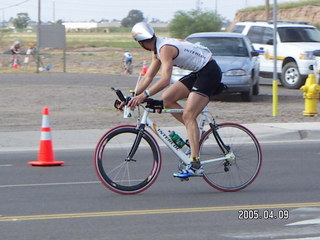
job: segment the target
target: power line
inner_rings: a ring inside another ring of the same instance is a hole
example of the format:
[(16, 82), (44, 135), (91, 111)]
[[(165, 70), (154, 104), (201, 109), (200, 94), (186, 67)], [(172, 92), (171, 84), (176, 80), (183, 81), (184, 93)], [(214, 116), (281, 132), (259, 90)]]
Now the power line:
[(14, 7), (21, 5), (27, 2), (28, 2), (32, 0), (26, 0), (24, 1), (23, 1), (19, 3), (11, 5), (6, 7), (0, 8), (0, 10), (2, 10)]

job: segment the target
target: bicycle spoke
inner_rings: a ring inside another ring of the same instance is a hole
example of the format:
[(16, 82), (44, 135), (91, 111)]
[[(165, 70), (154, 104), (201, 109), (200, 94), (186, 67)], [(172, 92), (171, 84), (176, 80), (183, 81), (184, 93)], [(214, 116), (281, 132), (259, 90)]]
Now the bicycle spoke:
[(97, 147), (95, 155), (95, 166), (99, 177), (103, 184), (115, 192), (125, 194), (134, 194), (145, 190), (154, 182), (159, 172), (161, 166), (161, 162), (159, 150), (153, 138), (149, 134), (143, 133), (141, 140), (130, 153), (132, 156), (128, 160), (128, 151), (130, 151), (139, 131), (134, 127), (128, 126), (114, 129), (106, 134), (100, 141)]
[[(222, 191), (237, 191), (242, 189), (251, 184), (258, 174), (261, 166), (261, 150), (258, 142), (251, 132), (240, 125), (236, 124), (223, 124), (218, 127), (217, 131), (224, 144), (229, 147), (233, 154), (230, 160), (212, 162), (204, 165), (205, 174), (204, 178), (210, 185)], [(225, 156), (220, 148), (217, 144), (212, 132), (201, 140), (201, 159), (202, 161), (207, 159), (220, 158)]]

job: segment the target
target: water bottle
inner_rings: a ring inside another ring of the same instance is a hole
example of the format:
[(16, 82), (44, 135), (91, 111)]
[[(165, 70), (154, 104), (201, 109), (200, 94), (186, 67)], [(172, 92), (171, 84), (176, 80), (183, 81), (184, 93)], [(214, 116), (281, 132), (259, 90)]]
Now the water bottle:
[(181, 148), (186, 144), (184, 140), (176, 133), (173, 131), (170, 132), (169, 130), (170, 135), (169, 133), (169, 135), (173, 142), (180, 148)]

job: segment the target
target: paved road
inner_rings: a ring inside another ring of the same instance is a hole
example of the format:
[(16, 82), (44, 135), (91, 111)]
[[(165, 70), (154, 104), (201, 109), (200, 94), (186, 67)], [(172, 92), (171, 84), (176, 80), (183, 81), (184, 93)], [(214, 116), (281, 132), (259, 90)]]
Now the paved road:
[[(0, 159), (0, 223), (1, 239), (10, 240), (58, 239), (63, 240), (137, 239), (141, 240), (152, 239), (265, 239), (305, 239), (309, 237), (320, 238), (319, 217), (320, 213), (319, 160), (319, 141), (306, 140), (297, 142), (262, 143), (263, 159), (262, 171), (254, 183), (245, 190), (235, 193), (223, 193), (211, 188), (201, 179), (194, 179), (188, 182), (180, 182), (170, 176), (176, 169), (173, 155), (167, 152), (163, 153), (164, 163), (160, 177), (152, 187), (142, 194), (131, 196), (118, 195), (106, 189), (97, 180), (93, 167), (93, 151), (82, 150), (56, 151), (56, 159), (66, 161), (63, 167), (31, 167), (26, 162), (36, 160), (37, 151), (19, 152), (0, 152)], [(275, 215), (277, 219), (240, 220), (241, 213), (250, 214), (243, 209), (257, 210), (260, 217)]]

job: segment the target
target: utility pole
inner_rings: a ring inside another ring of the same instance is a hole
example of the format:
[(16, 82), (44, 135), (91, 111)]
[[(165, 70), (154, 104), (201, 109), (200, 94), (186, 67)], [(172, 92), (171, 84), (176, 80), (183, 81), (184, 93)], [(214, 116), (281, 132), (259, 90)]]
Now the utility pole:
[(53, 23), (55, 23), (55, 1), (53, 1), (53, 17), (52, 15), (53, 19)]
[(219, 0), (215, 0), (215, 14), (219, 13), (218, 12), (217, 7), (218, 9), (218, 2), (217, 1)]
[(196, 8), (197, 10), (201, 10), (201, 0), (196, 0)]
[(269, 19), (269, 17), (270, 13), (269, 15), (270, 9), (269, 0), (265, 0), (265, 3), (266, 7), (265, 5), (266, 17), (266, 21), (270, 20)]
[(37, 67), (36, 72), (39, 73), (40, 63), (40, 33), (41, 17), (41, 0), (38, 0), (38, 14), (37, 31), (37, 48), (36, 55), (37, 63)]
[(5, 24), (4, 21), (5, 23), (4, 16), (4, 9), (2, 9), (2, 31), (4, 31)]
[(274, 54), (273, 52), (274, 58), (273, 64), (274, 63), (273, 69), (274, 67), (273, 74), (273, 117), (277, 117), (278, 115), (278, 83), (277, 78), (278, 80), (277, 67), (277, 58), (278, 60), (277, 51), (277, 20), (278, 16), (277, 15), (278, 7), (277, 0), (274, 0), (273, 9), (273, 19), (274, 27), (273, 36), (273, 40)]

